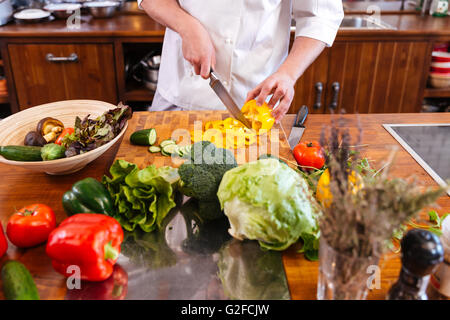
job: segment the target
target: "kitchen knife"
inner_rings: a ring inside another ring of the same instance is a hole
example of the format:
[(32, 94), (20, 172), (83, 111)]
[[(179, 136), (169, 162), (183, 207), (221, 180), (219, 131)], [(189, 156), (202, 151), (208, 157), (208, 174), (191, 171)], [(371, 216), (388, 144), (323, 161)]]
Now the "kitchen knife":
[(308, 114), (308, 107), (305, 105), (303, 105), (298, 112), (295, 121), (288, 139), (288, 142), (290, 146), (291, 150), (298, 144), (302, 136), (305, 129), (304, 124), (305, 121)]
[(251, 125), (249, 121), (245, 117), (238, 106), (236, 104), (231, 96), (224, 86), (215, 72), (211, 69), (210, 76), (210, 85), (220, 99), (234, 118), (235, 118), (245, 125), (246, 127), (251, 129)]

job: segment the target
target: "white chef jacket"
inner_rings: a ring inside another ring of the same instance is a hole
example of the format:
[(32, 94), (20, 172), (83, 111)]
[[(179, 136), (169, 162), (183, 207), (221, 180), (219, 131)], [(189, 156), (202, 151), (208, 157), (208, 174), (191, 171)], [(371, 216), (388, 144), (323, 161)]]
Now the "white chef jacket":
[[(291, 22), (293, 18), (296, 23), (295, 35), (313, 38), (324, 42), (328, 46), (332, 45), (344, 14), (341, 0), (178, 0), (181, 7), (191, 15), (201, 22), (208, 32), (215, 48), (216, 60), (216, 71), (238, 106), (243, 106), (248, 92), (276, 71), (288, 55)], [(182, 40), (178, 33), (167, 27), (164, 39), (157, 90), (164, 99), (183, 109), (194, 110), (225, 110), (224, 105), (209, 86), (209, 81), (195, 74), (193, 67), (182, 55)], [(142, 0), (137, 0), (139, 5)]]

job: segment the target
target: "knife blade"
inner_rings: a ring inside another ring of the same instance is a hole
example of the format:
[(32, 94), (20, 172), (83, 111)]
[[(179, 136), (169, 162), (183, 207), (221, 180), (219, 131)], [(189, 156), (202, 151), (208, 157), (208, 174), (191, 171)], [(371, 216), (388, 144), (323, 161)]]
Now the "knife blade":
[(251, 125), (249, 121), (245, 117), (229, 93), (224, 86), (215, 72), (211, 69), (210, 76), (210, 85), (211, 87), (226, 107), (233, 117), (245, 125), (246, 127), (251, 129)]
[(290, 145), (291, 150), (298, 144), (302, 136), (305, 129), (304, 123), (307, 117), (308, 113), (308, 107), (305, 105), (303, 105), (298, 112), (295, 121), (288, 139), (289, 147)]

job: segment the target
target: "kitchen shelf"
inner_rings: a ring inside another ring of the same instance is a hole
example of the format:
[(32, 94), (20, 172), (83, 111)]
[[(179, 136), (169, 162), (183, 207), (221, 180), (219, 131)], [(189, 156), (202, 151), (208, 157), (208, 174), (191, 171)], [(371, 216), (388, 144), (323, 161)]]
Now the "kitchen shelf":
[(450, 97), (450, 88), (426, 88), (424, 92), (424, 97), (427, 98), (446, 98)]
[(136, 101), (151, 102), (153, 99), (154, 93), (149, 90), (145, 88), (135, 88), (133, 89), (127, 90), (124, 94), (124, 100), (127, 101)]
[(125, 86), (125, 91), (122, 96), (122, 100), (126, 102), (130, 101), (141, 102), (150, 102), (152, 101), (154, 96), (154, 92), (151, 91), (147, 88), (141, 83), (138, 82), (133, 79), (128, 79)]

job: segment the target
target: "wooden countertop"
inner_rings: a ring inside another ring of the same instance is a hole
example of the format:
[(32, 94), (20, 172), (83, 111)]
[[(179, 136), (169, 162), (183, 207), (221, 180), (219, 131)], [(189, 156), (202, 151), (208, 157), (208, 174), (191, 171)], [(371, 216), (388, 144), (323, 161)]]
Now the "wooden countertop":
[[(65, 176), (52, 176), (0, 164), (0, 219), (4, 228), (9, 218), (16, 208), (20, 208), (28, 204), (40, 202), (50, 205), (55, 211), (58, 224), (66, 217), (61, 202), (62, 195), (77, 181), (86, 177), (92, 177), (99, 179), (106, 173), (116, 154), (120, 144), (116, 144), (113, 148), (79, 172)], [(380, 124), (387, 123), (450, 123), (450, 113), (422, 114), (360, 114), (359, 118), (363, 129), (363, 143), (368, 145), (363, 151), (363, 155), (374, 161), (375, 165), (385, 159), (389, 151), (389, 146), (398, 144)], [(10, 244), (7, 254), (0, 261), (1, 266), (7, 259), (18, 259), (26, 265), (35, 279), (42, 299), (64, 299), (65, 293), (65, 279), (54, 271), (48, 258), (45, 253), (45, 244), (28, 250), (18, 249)], [(296, 253), (295, 247), (284, 252), (283, 257), (284, 264), (292, 299), (316, 299), (318, 268), (318, 263), (305, 260), (302, 254)], [(396, 158), (395, 164), (391, 171), (393, 176), (404, 177), (416, 175), (425, 186), (436, 186), (435, 182), (416, 162), (407, 152), (400, 148)], [(392, 283), (397, 279), (400, 266), (399, 256), (394, 254), (388, 254), (380, 264), (382, 268), (381, 275), (381, 289), (376, 289), (369, 293), (369, 299), (384, 299), (386, 293)], [(330, 122), (331, 115), (310, 114), (305, 124), (307, 128), (301, 140), (318, 139), (323, 125)], [(441, 215), (450, 211), (450, 198), (446, 195), (439, 199), (437, 212)], [(283, 127), (289, 131), (294, 119), (294, 115), (287, 115), (283, 121)], [(344, 115), (349, 121), (349, 127), (356, 130), (356, 115)]]
[[(105, 19), (95, 19), (88, 15), (82, 15), (82, 20), (79, 28), (67, 29), (66, 20), (57, 20), (35, 24), (18, 24), (13, 22), (0, 27), (0, 38), (16, 38), (29, 37), (33, 38), (52, 37), (81, 38), (90, 37), (112, 38), (123, 37), (141, 38), (156, 37), (161, 42), (165, 28), (147, 16), (143, 11), (138, 9), (136, 3), (127, 3), (127, 7), (113, 18)], [(379, 5), (382, 13), (382, 20), (394, 26), (397, 30), (339, 30), (337, 40), (356, 36), (361, 37), (406, 36), (426, 36), (450, 37), (450, 19), (433, 17), (428, 15), (423, 17), (410, 10), (408, 15), (394, 9), (400, 4), (388, 1), (390, 2), (344, 2), (347, 14), (359, 14), (365, 12), (368, 4)]]

